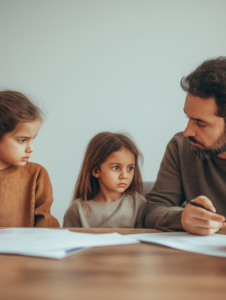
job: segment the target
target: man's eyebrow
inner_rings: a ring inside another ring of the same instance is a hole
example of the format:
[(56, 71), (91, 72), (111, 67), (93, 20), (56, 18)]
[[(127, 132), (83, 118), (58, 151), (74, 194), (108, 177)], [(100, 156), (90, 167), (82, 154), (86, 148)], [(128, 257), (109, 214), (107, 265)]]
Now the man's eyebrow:
[(204, 123), (208, 123), (208, 122), (201, 119), (190, 118), (193, 120)]
[[(201, 119), (191, 118), (190, 119), (200, 122), (204, 123), (208, 123), (208, 122)], [(184, 109), (183, 109), (185, 114), (187, 115)]]

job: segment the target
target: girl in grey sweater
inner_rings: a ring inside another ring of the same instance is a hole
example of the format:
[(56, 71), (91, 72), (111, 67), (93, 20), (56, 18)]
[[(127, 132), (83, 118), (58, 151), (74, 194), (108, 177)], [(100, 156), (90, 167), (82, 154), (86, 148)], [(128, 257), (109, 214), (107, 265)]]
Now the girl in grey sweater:
[(142, 157), (134, 142), (127, 136), (123, 134), (107, 132), (101, 132), (92, 138), (87, 148), (79, 176), (78, 177), (71, 205), (66, 212), (64, 218), (64, 227), (108, 228), (126, 228), (143, 227), (143, 220), (142, 216), (146, 201), (142, 196), (143, 183), (139, 167), (139, 161)]

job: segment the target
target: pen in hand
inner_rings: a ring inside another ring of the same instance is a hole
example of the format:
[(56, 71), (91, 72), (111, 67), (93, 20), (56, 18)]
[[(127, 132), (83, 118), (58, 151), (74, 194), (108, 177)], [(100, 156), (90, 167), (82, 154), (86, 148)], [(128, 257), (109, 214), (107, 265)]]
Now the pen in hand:
[(192, 201), (188, 203), (194, 206), (202, 208), (210, 212), (214, 213), (216, 213), (212, 211), (197, 203), (193, 201)]
[[(197, 207), (202, 208), (212, 213), (216, 214), (216, 212), (214, 212), (197, 203), (193, 201), (192, 201), (188, 203), (190, 203), (190, 204)], [(226, 227), (226, 219), (223, 223), (225, 224), (224, 227)]]

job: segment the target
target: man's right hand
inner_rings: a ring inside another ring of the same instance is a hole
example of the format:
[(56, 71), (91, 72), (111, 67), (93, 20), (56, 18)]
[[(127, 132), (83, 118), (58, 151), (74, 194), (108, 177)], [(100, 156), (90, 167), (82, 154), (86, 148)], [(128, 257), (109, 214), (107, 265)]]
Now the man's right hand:
[(194, 206), (188, 203), (184, 209), (181, 216), (181, 222), (184, 229), (188, 232), (193, 234), (205, 236), (210, 235), (218, 231), (222, 227), (226, 227), (225, 223), (225, 217), (221, 215), (215, 213), (216, 211), (211, 201), (205, 196), (199, 196), (192, 200), (191, 200), (201, 205), (211, 211), (204, 210), (205, 209)]

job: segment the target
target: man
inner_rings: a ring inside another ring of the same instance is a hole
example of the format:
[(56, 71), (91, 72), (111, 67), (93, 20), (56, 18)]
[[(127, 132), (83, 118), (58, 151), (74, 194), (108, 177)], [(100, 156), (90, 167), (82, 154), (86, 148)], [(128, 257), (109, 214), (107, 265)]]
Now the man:
[[(171, 140), (167, 146), (154, 187), (147, 193), (146, 197), (148, 201), (144, 213), (144, 222), (146, 227), (155, 228), (166, 231), (181, 230), (185, 230), (191, 233), (201, 235), (207, 235), (212, 234), (219, 230), (221, 227), (225, 227), (226, 207), (226, 57), (221, 57), (208, 60), (203, 63), (193, 72), (181, 80), (181, 86), (183, 90), (187, 92), (184, 108), (184, 112), (188, 118), (188, 123), (186, 128), (183, 133), (176, 134)], [(201, 205), (204, 209), (190, 204), (191, 201)], [(181, 207), (184, 201), (188, 203), (185, 208)]]

